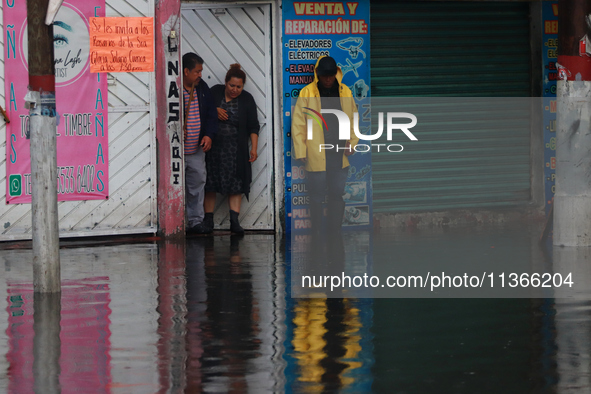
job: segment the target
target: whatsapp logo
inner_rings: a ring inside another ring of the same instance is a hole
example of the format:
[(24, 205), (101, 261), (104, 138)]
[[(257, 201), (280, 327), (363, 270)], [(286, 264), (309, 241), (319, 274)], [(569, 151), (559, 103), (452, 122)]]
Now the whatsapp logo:
[(22, 192), (22, 176), (19, 174), (14, 174), (9, 176), (9, 192), (10, 196), (21, 196)]

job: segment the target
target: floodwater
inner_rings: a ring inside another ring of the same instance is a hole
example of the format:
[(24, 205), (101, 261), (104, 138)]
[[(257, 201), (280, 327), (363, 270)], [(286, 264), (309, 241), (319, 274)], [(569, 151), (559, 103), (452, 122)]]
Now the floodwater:
[[(272, 235), (248, 234), (241, 239), (227, 235), (188, 238), (183, 244), (161, 242), (70, 247), (61, 249), (62, 283), (61, 298), (33, 294), (30, 249), (0, 249), (0, 292), (3, 302), (0, 312), (0, 393), (450, 393), (591, 393), (591, 302), (584, 298), (292, 298), (290, 282), (291, 244)], [(445, 229), (406, 232), (383, 230), (368, 237), (372, 245), (347, 242), (347, 255), (371, 253), (373, 259), (393, 253), (401, 260), (438, 259), (449, 256), (479, 261), (492, 255), (506, 263), (540, 265), (563, 259), (576, 259), (583, 267), (575, 278), (589, 277), (590, 249), (547, 248), (538, 246), (539, 226)]]

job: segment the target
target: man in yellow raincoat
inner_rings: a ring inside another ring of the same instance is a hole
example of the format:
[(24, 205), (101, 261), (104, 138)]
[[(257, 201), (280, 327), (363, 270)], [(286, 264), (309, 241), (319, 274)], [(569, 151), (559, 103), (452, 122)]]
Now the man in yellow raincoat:
[[(327, 209), (326, 230), (328, 234), (340, 233), (345, 206), (343, 195), (349, 168), (348, 156), (354, 153), (358, 138), (354, 132), (354, 114), (357, 110), (351, 90), (342, 81), (343, 72), (332, 57), (325, 56), (318, 59), (315, 70), (314, 81), (302, 89), (293, 112), (291, 129), (295, 158), (305, 162), (306, 180), (310, 201), (310, 212), (313, 234), (320, 234), (323, 214), (322, 203), (327, 195)], [(349, 119), (348, 130), (340, 130), (340, 122), (336, 114), (340, 111)], [(337, 111), (330, 113), (322, 112), (322, 110)]]

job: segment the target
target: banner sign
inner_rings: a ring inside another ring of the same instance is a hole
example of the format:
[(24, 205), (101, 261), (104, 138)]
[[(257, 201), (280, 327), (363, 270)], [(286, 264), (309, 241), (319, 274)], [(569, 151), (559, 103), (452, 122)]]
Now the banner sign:
[[(62, 4), (53, 24), (54, 38), (54, 56), (56, 83), (57, 163), (57, 183), (58, 201), (108, 199), (108, 189), (107, 80), (105, 74), (90, 74), (89, 69), (89, 18), (104, 15), (106, 2), (74, 0)], [(6, 4), (3, 10), (4, 24), (5, 93), (8, 115), (11, 121), (6, 128), (6, 203), (31, 203), (31, 175), (29, 129), (29, 110), (24, 107), (24, 98), (28, 91), (28, 46), (26, 1), (13, 1)]]
[(90, 21), (91, 25), (90, 34), (90, 73), (109, 72), (154, 72), (154, 40), (153, 17), (108, 17), (96, 18), (92, 17)]
[(555, 191), (556, 145), (556, 112), (557, 108), (556, 93), (558, 72), (556, 67), (558, 48), (558, 2), (542, 2), (543, 27), (543, 35), (542, 40), (543, 44), (542, 53), (543, 63), (544, 67), (543, 72), (543, 90), (542, 94), (544, 103), (543, 113), (544, 157), (545, 168), (544, 169), (545, 200), (546, 214), (548, 214)]
[[(367, 134), (370, 121), (369, 99), (370, 87), (369, 1), (353, 2), (309, 2), (283, 1), (283, 37), (284, 143), (286, 232), (309, 229), (310, 225), (304, 165), (301, 161), (292, 158), (291, 121), (292, 107), (302, 88), (314, 81), (314, 70), (317, 60), (322, 56), (332, 56), (343, 73), (343, 83), (352, 90), (359, 113), (359, 128), (363, 134)], [(343, 223), (344, 228), (350, 226), (358, 228), (371, 226), (372, 211), (371, 176), (371, 152), (357, 152), (349, 157), (350, 165), (345, 191), (346, 208)]]

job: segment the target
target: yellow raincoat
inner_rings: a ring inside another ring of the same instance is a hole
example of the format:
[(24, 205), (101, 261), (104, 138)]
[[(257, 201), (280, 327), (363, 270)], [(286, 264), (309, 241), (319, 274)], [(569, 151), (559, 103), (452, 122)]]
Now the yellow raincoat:
[[(325, 152), (320, 150), (320, 144), (324, 144), (324, 132), (317, 122), (312, 122), (313, 126), (313, 138), (308, 141), (307, 134), (307, 121), (310, 117), (303, 112), (309, 112), (302, 108), (309, 107), (320, 113), (321, 106), (320, 95), (317, 84), (319, 80), (315, 72), (321, 57), (316, 62), (314, 81), (306, 86), (300, 91), (298, 100), (292, 114), (292, 118), (291, 133), (294, 146), (294, 153), (295, 159), (308, 158), (305, 167), (306, 171), (313, 172), (326, 171), (326, 163)], [(342, 81), (343, 74), (341, 68), (337, 67), (336, 79), (339, 84), (339, 93), (342, 110), (347, 114), (350, 120), (350, 139), (348, 140), (352, 150), (357, 144), (359, 139), (354, 132), (354, 120), (353, 113), (357, 111), (354, 99), (351, 91)], [(343, 168), (347, 167), (349, 163), (347, 156), (343, 153)]]

